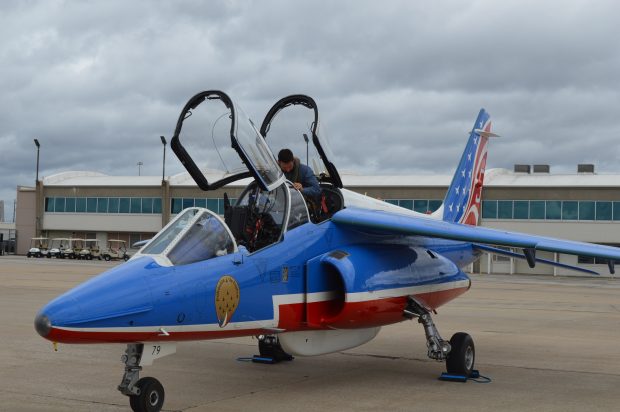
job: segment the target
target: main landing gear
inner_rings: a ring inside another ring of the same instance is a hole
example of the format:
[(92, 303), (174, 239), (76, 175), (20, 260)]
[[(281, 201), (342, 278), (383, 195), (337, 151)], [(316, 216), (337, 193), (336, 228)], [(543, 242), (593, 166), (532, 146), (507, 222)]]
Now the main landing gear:
[(275, 335), (259, 335), (258, 338), (258, 343), (260, 358), (271, 359), (271, 363), (277, 363), (283, 361), (290, 361), (294, 359), (291, 355), (285, 352), (281, 345), (277, 336)]
[(449, 342), (442, 339), (432, 319), (430, 310), (414, 298), (410, 296), (406, 307), (402, 315), (409, 319), (418, 318), (418, 322), (422, 324), (424, 328), (427, 341), (428, 353), (428, 357), (440, 361), (445, 361), (448, 374), (470, 377), (474, 369), (475, 355), (475, 348), (473, 340), (467, 333), (459, 332), (454, 334)]
[(139, 373), (142, 369), (142, 365), (150, 365), (154, 359), (174, 353), (177, 350), (175, 344), (157, 343), (147, 345), (137, 344), (128, 344), (125, 353), (121, 359), (125, 366), (125, 370), (121, 384), (117, 387), (121, 393), (129, 397), (131, 407), (134, 412), (160, 412), (163, 406), (165, 397), (164, 388), (158, 380), (152, 377), (146, 377), (139, 379)]

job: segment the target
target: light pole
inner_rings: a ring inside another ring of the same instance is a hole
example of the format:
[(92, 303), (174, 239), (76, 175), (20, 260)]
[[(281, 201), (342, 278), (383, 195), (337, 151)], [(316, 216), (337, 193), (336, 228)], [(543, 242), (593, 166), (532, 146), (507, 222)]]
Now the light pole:
[(164, 136), (160, 136), (161, 141), (163, 145), (163, 162), (162, 179), (162, 183), (165, 179), (165, 164), (166, 146), (167, 142)]
[(35, 188), (36, 186), (38, 181), (39, 167), (39, 160), (40, 144), (38, 140), (39, 139), (34, 139), (34, 142), (37, 148), (37, 156), (36, 169), (36, 173)]
[(141, 166), (144, 164), (142, 163), (144, 162), (141, 161), (137, 162), (137, 163), (139, 175), (140, 177), (141, 173)]

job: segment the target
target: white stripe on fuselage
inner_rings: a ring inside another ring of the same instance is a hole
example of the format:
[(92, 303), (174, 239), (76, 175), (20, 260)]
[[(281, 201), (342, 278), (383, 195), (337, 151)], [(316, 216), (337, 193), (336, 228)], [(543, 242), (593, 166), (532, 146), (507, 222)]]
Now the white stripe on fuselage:
[[(327, 291), (304, 294), (272, 295), (274, 318), (266, 320), (229, 323), (226, 328), (221, 328), (218, 323), (189, 325), (169, 325), (134, 327), (111, 327), (89, 328), (53, 327), (60, 330), (80, 332), (119, 333), (161, 332), (162, 327), (168, 333), (191, 332), (211, 332), (237, 330), (266, 329), (274, 329), (278, 327), (280, 306), (296, 304), (327, 302), (338, 296), (336, 291)], [(462, 280), (437, 284), (388, 289), (366, 292), (350, 293), (346, 295), (346, 302), (362, 302), (397, 297), (444, 291), (469, 287), (470, 280)]]

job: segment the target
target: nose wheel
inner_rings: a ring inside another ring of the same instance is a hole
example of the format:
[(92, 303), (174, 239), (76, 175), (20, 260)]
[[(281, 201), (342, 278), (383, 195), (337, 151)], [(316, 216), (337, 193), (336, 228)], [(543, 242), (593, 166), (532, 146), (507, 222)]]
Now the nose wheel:
[(163, 406), (165, 395), (164, 389), (161, 383), (157, 379), (150, 377), (146, 377), (139, 380), (135, 385), (138, 390), (138, 395), (129, 395), (131, 409), (135, 412), (159, 412)]

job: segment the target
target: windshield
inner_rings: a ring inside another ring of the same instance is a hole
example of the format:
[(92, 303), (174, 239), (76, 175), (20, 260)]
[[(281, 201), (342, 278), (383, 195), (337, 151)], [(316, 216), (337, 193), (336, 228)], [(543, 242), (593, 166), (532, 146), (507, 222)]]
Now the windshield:
[(183, 265), (205, 260), (235, 252), (236, 245), (229, 230), (218, 216), (206, 209), (200, 208), (188, 208), (181, 213), (152, 240), (145, 247), (139, 254), (144, 255), (163, 255), (174, 265)]
[(204, 212), (189, 228), (167, 255), (168, 259), (175, 265), (182, 265), (205, 260), (218, 256), (222, 256), (234, 252), (234, 243), (229, 233), (219, 219)]
[(191, 224), (199, 209), (191, 208), (185, 210), (180, 214), (162, 231), (140, 252), (143, 254), (162, 254), (178, 235), (182, 231)]

